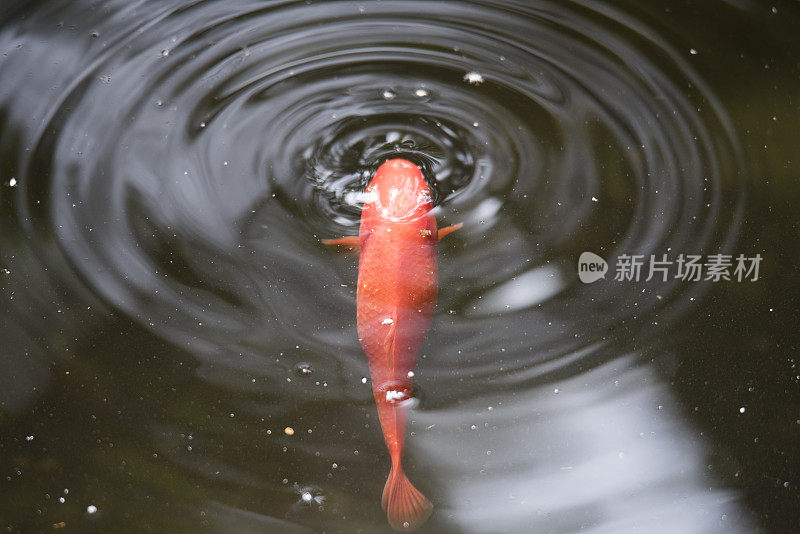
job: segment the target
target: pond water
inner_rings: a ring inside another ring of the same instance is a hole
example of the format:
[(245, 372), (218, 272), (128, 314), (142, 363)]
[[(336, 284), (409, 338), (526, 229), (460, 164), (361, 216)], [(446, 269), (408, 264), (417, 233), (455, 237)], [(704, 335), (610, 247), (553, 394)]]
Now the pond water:
[[(354, 323), (357, 258), (325, 250), (319, 239), (356, 234), (360, 215), (359, 194), (382, 160), (405, 157), (421, 165), (434, 190), (438, 224), (465, 224), (439, 247), (440, 286), (436, 317), (418, 361), (406, 443), (405, 470), (436, 507), (422, 533), (628, 533), (797, 532), (800, 527), (800, 386), (798, 319), (800, 64), (800, 7), (796, 2), (704, 1), (180, 1), (4, 1), (0, 14), (0, 522), (3, 531), (144, 532), (391, 532), (379, 502), (389, 464)], [(587, 284), (579, 279), (578, 258), (588, 251), (608, 262), (605, 277)], [(702, 269), (698, 280), (684, 269), (690, 256)]]

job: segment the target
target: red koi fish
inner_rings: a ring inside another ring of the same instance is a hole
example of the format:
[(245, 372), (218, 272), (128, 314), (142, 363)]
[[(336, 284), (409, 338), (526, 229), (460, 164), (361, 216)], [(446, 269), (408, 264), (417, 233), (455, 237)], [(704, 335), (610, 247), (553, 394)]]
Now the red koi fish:
[(416, 359), (429, 329), (433, 315), (438, 291), (437, 251), (439, 238), (459, 228), (460, 224), (438, 230), (432, 207), (431, 193), (419, 167), (405, 159), (391, 159), (382, 164), (365, 190), (366, 202), (362, 211), (359, 237), (324, 240), (324, 244), (345, 246), (360, 252), (357, 294), (357, 328), (360, 342), (369, 362), (373, 392), (384, 437), (391, 459), (391, 468), (382, 496), (382, 505), (391, 526), (397, 530), (411, 530), (422, 524), (429, 516), (433, 507), (429, 500), (410, 483), (403, 470), (401, 462), (405, 436), (406, 414), (412, 395), (412, 380)]

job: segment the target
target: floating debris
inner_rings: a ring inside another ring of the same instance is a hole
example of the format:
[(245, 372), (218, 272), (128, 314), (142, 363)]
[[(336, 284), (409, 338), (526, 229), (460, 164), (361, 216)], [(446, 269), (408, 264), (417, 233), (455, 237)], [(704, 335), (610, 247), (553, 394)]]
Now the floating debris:
[(472, 71), (465, 74), (463, 79), (467, 82), (474, 85), (478, 85), (484, 82), (483, 75), (475, 71)]
[(295, 371), (299, 376), (307, 376), (313, 373), (313, 369), (310, 363), (302, 362), (297, 364)]

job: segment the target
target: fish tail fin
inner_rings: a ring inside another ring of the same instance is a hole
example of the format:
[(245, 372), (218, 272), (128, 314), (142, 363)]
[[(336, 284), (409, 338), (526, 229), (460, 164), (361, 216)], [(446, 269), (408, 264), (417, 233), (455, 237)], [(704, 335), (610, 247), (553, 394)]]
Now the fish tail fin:
[(393, 529), (400, 531), (410, 531), (416, 529), (426, 521), (432, 512), (433, 506), (427, 498), (411, 484), (401, 467), (397, 465), (392, 467), (385, 486), (382, 497), (382, 507), (386, 511), (388, 520)]

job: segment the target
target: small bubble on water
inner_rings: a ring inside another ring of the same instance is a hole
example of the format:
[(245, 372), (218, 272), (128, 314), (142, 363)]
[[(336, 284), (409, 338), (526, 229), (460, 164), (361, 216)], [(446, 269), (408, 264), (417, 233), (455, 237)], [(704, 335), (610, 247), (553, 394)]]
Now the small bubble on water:
[(361, 379), (361, 383), (364, 384), (368, 383), (367, 382), (367, 378), (366, 377), (362, 377)]
[(87, 505), (86, 512), (89, 514), (95, 514), (98, 510), (98, 508), (94, 505), (89, 505), (88, 507)]
[(746, 408), (744, 407), (740, 407), (739, 409), (739, 413), (743, 414), (744, 412), (745, 414)]
[(295, 432), (293, 428), (287, 426), (284, 430), (285, 434), (289, 436), (295, 435), (294, 434)]
[(382, 97), (386, 100), (391, 100), (395, 98), (396, 97), (396, 93), (390, 90), (387, 89), (382, 92)]
[(310, 503), (313, 499), (313, 495), (309, 492), (303, 492), (301, 497), (303, 501), (303, 502)]
[(475, 71), (470, 71), (464, 75), (463, 80), (471, 84), (477, 85), (483, 83), (484, 81), (483, 75)]
[(27, 435), (26, 437), (26, 441), (33, 441), (34, 439), (34, 435)]
[(200, 128), (204, 128), (206, 127), (206, 123), (205, 122), (201, 122), (200, 124)]
[(427, 90), (423, 88), (419, 88), (415, 90), (415, 95), (420, 98), (426, 97), (429, 94)]
[(385, 325), (393, 325), (394, 323), (393, 319), (386, 317), (388, 318), (383, 319), (382, 323), (380, 324)]
[(62, 502), (62, 504), (66, 502), (66, 499), (63, 497), (61, 497), (58, 499), (61, 504)]
[(297, 364), (295, 371), (299, 376), (307, 376), (312, 374), (313, 370), (311, 364), (304, 362), (302, 362)]
[(160, 53), (160, 57), (168, 57), (168, 56), (170, 52), (168, 49), (163, 49)]
[(17, 184), (17, 180), (13, 177), (9, 180), (8, 185), (11, 187), (15, 187)]
[(698, 51), (696, 49), (692, 48), (689, 51), (689, 53), (692, 55), (697, 55), (698, 53)]
[(403, 528), (404, 528), (408, 529), (410, 526), (409, 522), (403, 522)]
[(408, 379), (409, 378), (413, 378), (415, 375), (413, 371), (409, 371), (407, 374)]

